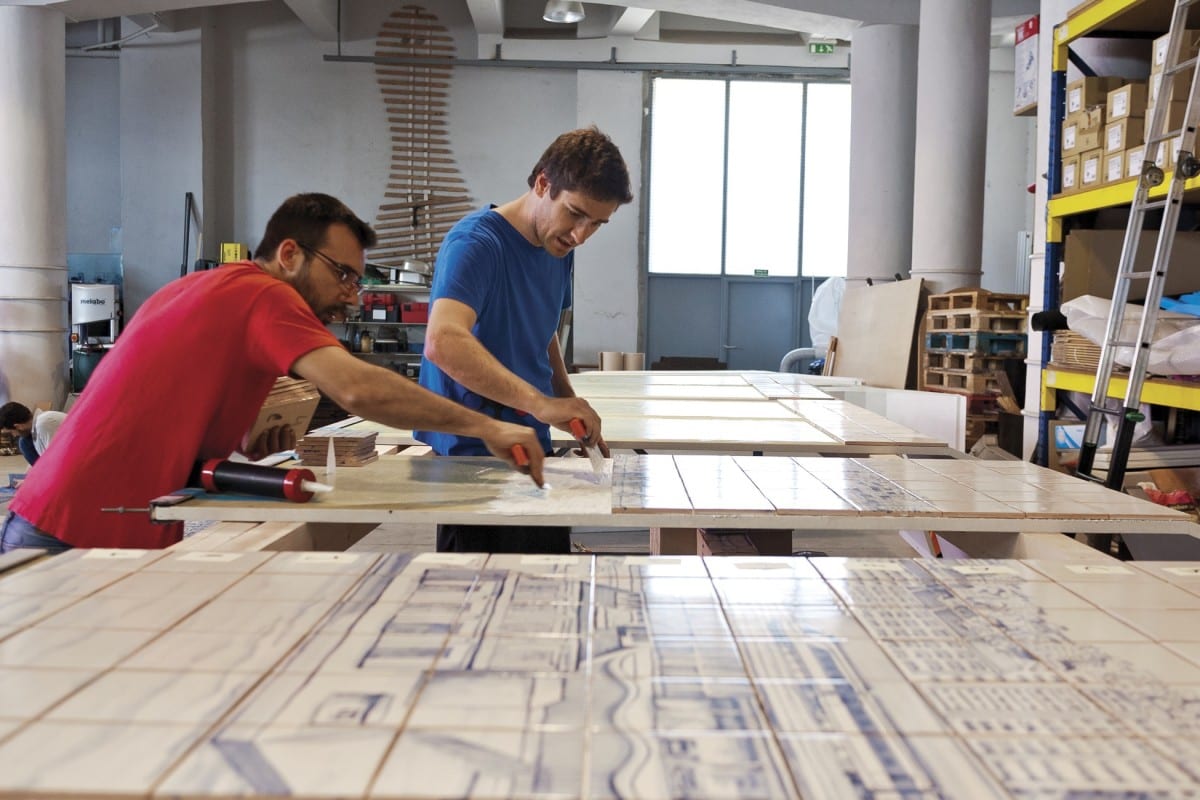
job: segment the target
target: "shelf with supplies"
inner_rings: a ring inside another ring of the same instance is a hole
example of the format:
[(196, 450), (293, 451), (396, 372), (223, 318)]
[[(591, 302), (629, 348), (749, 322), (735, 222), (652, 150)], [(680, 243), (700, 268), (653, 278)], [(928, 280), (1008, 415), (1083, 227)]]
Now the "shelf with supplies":
[[(1058, 310), (1064, 298), (1061, 280), (1084, 279), (1091, 293), (1111, 297), (1111, 284), (1104, 290), (1091, 287), (1093, 264), (1067, 263), (1067, 236), (1079, 216), (1108, 209), (1128, 208), (1133, 204), (1142, 165), (1146, 160), (1143, 132), (1156, 101), (1167, 102), (1165, 130), (1176, 130), (1183, 110), (1174, 108), (1185, 89), (1167, 87), (1172, 78), (1163, 79), (1165, 40), (1176, 4), (1174, 0), (1095, 0), (1075, 6), (1053, 29), (1050, 81), (1049, 151), (1044, 262), (1040, 265), (1043, 291), (1042, 311)], [(1057, 391), (1093, 392), (1097, 376), (1082, 369), (1066, 369), (1052, 361), (1052, 333), (1045, 331), (1040, 354), (1031, 352), (1029, 379), (1040, 388), (1036, 460), (1045, 465), (1053, 445), (1050, 424), (1057, 412)], [(1149, 79), (1128, 71), (1125, 76), (1091, 77), (1067, 83), (1068, 64), (1078, 59), (1070, 51), (1071, 44), (1087, 37), (1106, 37), (1144, 40)], [(1153, 377), (1146, 380), (1140, 397), (1143, 403), (1177, 409), (1200, 410), (1200, 383)], [(1173, 176), (1174, 160), (1161, 144), (1154, 161), (1164, 174), (1164, 181), (1148, 190), (1151, 200), (1166, 197)], [(1200, 176), (1184, 182), (1183, 203), (1200, 203)], [(1114, 374), (1108, 393), (1123, 396), (1129, 381)], [(1200, 29), (1199, 5), (1188, 12), (1188, 29)], [(1100, 172), (1083, 170), (1084, 159), (1090, 168), (1096, 153), (1100, 153)], [(1115, 159), (1122, 154), (1125, 162), (1122, 170)], [(1082, 217), (1082, 228), (1091, 225), (1089, 217)], [(1143, 245), (1151, 233), (1148, 228), (1142, 236)], [(1076, 136), (1087, 136), (1087, 144), (1080, 143)], [(1105, 175), (1105, 158), (1112, 161)], [(1075, 288), (1066, 298), (1081, 293)], [(1103, 264), (1097, 275), (1110, 268)], [(1100, 185), (1088, 185), (1089, 178)]]
[(373, 284), (365, 283), (360, 287), (360, 292), (384, 292), (425, 296), (429, 295), (432, 287), (422, 284), (392, 283), (380, 284)]

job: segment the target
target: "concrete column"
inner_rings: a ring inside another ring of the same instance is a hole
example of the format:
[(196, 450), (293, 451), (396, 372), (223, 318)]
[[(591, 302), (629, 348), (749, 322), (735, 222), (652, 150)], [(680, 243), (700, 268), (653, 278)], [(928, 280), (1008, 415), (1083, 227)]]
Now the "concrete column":
[(65, 135), (65, 17), (58, 10), (28, 6), (0, 6), (0, 53), (4, 54), (4, 68), (0, 70), (0, 106), (5, 109), (0, 131), (0, 281), (0, 387), (7, 386), (8, 398), (30, 405), (49, 402), (60, 409), (67, 393), (66, 158)]
[(913, 215), (912, 277), (923, 277), (935, 292), (966, 286), (980, 286), (982, 244), (990, 34), (991, 0), (921, 0), (917, 90), (917, 109)]
[(918, 30), (914, 25), (866, 25), (854, 31), (851, 56), (851, 112), (848, 262), (846, 275), (848, 282), (870, 278), (891, 278), (896, 272), (907, 274), (911, 263), (913, 220), (913, 156), (916, 132), (917, 63)]

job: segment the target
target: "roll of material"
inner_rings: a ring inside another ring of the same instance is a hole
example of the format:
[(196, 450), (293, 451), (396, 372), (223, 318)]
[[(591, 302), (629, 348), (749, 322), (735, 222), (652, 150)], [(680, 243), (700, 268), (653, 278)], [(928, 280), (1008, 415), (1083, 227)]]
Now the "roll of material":
[(192, 485), (197, 485), (212, 493), (231, 492), (284, 499), (294, 502), (306, 502), (313, 497), (313, 493), (303, 488), (303, 481), (315, 482), (315, 475), (311, 470), (303, 468), (281, 469), (261, 465), (216, 459), (198, 462)]
[(624, 359), (624, 354), (620, 352), (610, 351), (602, 351), (600, 354), (600, 369), (603, 371), (619, 371), (623, 369)]
[(624, 370), (637, 371), (644, 370), (645, 358), (644, 353), (636, 352), (634, 353), (622, 353), (623, 361), (622, 366)]

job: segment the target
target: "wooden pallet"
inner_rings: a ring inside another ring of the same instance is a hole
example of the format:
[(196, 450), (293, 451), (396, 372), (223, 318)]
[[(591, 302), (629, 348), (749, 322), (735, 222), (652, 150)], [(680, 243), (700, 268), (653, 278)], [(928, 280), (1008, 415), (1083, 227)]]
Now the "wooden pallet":
[(994, 374), (935, 369), (926, 369), (925, 374), (925, 384), (927, 388), (952, 391), (958, 393), (964, 393), (974, 395), (997, 393), (1001, 391), (1001, 385)]
[(965, 427), (965, 446), (968, 451), (983, 436), (989, 434), (996, 434), (998, 430), (998, 415), (968, 415)]
[(929, 296), (927, 308), (932, 311), (972, 309), (987, 311), (999, 311), (1024, 312), (1028, 305), (1028, 295), (995, 293), (980, 289), (969, 289)]
[(933, 332), (983, 332), (1006, 333), (1024, 333), (1026, 329), (1026, 315), (1022, 312), (1000, 311), (985, 311), (973, 309), (932, 311), (927, 312), (927, 330)]
[(925, 347), (927, 352), (963, 352), (1020, 357), (1025, 357), (1027, 338), (1025, 334), (1015, 334), (976, 332), (932, 332), (926, 334)]
[(970, 352), (935, 352), (925, 351), (924, 356), (923, 367), (929, 369), (950, 370), (981, 373), (988, 373), (1003, 369), (1005, 362), (1014, 360), (1012, 356), (998, 355), (992, 355)]

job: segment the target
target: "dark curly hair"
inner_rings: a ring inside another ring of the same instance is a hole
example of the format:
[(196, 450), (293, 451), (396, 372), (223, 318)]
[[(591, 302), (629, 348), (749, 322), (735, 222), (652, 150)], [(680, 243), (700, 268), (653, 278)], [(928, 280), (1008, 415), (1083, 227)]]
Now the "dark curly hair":
[(17, 425), (26, 423), (32, 420), (32, 413), (30, 409), (21, 403), (15, 402), (8, 402), (0, 407), (0, 430), (7, 430), (12, 429)]
[(626, 204), (633, 200), (628, 170), (619, 150), (609, 137), (594, 126), (561, 134), (544, 152), (529, 175), (528, 185), (532, 188), (539, 174), (544, 173), (550, 185), (550, 197), (555, 199), (562, 190), (579, 191), (596, 200)]

